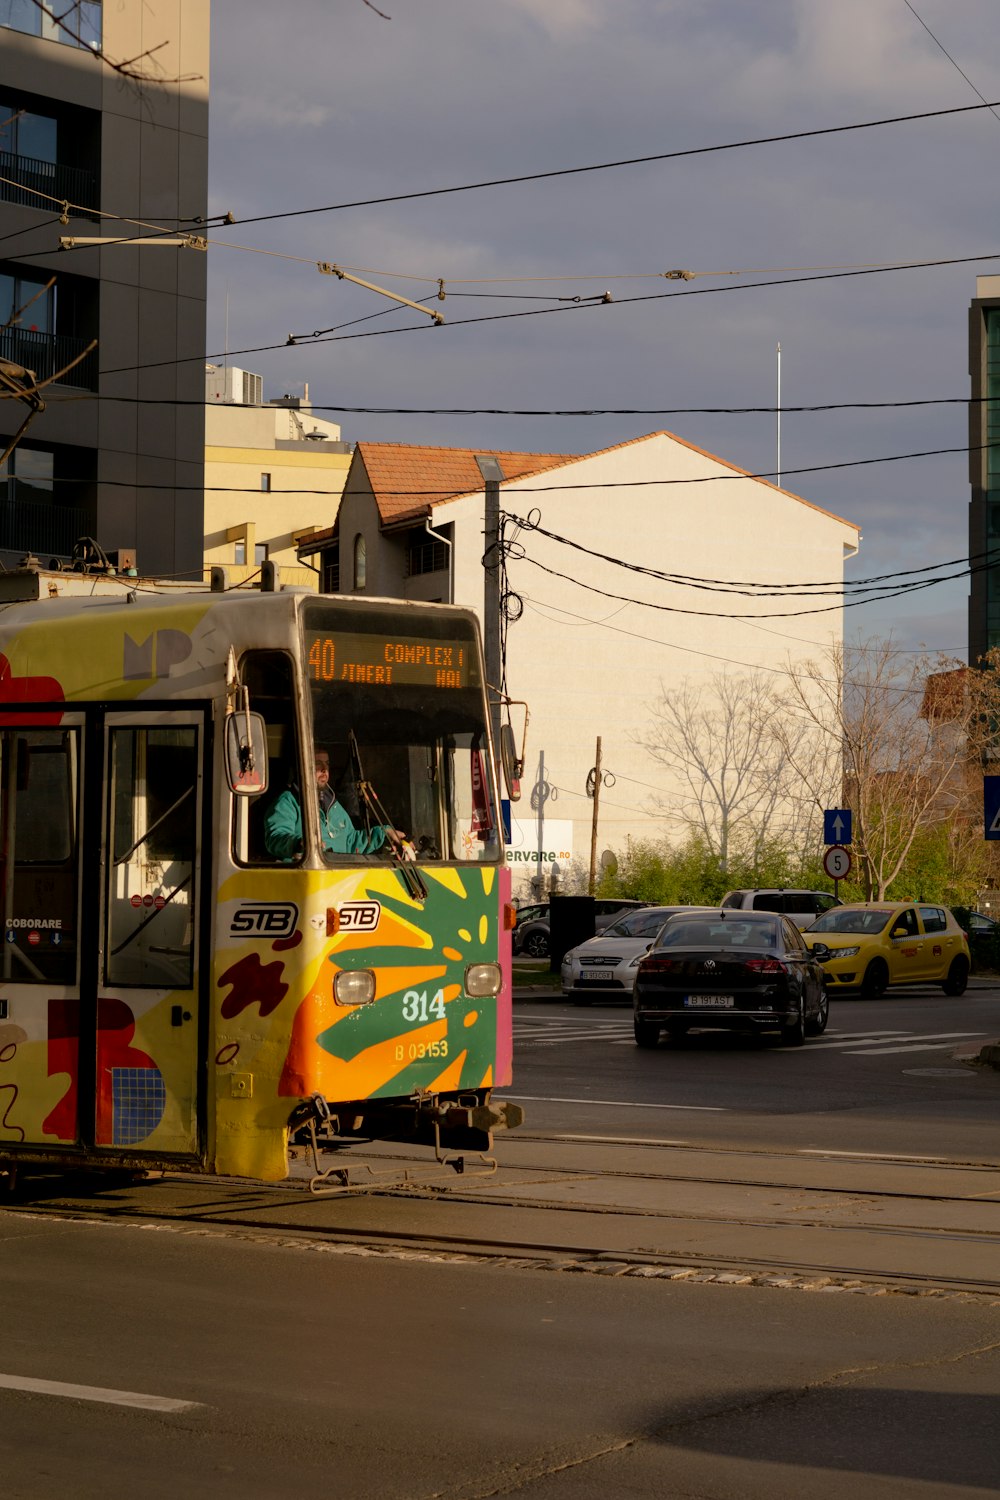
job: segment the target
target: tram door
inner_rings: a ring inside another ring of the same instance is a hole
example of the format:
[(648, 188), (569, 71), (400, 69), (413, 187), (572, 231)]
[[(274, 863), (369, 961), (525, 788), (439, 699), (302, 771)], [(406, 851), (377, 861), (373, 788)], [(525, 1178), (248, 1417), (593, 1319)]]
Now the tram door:
[(5, 714), (0, 724), (0, 909), (3, 941), (0, 953), (0, 1144), (186, 1157), (198, 1154), (199, 920), (202, 873), (198, 857), (204, 781), (205, 717), (198, 711), (152, 713), (63, 710)]
[(104, 762), (99, 911), (95, 925), (96, 944), (87, 944), (96, 983), (95, 1042), (94, 1145), (135, 1154), (151, 1152), (191, 1156), (198, 1154), (199, 1004), (201, 861), (199, 857), (205, 756), (203, 713), (187, 711), (153, 714), (107, 713), (104, 722)]

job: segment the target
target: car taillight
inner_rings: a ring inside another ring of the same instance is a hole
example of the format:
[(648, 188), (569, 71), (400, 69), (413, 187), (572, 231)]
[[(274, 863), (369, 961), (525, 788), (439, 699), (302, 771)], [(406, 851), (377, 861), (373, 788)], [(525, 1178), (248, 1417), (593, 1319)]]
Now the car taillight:
[(647, 955), (641, 961), (640, 968), (646, 972), (670, 972), (675, 966), (675, 960), (668, 957), (651, 956)]
[(754, 974), (771, 975), (785, 974), (787, 971), (785, 965), (780, 961), (771, 957), (764, 958), (754, 958), (746, 960), (744, 966), (747, 971)]

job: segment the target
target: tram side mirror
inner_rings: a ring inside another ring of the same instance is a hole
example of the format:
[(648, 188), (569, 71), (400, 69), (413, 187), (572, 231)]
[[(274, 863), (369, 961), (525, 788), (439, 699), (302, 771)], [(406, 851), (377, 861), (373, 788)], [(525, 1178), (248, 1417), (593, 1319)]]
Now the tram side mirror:
[(513, 802), (519, 801), (521, 796), (520, 780), (523, 773), (523, 764), (519, 758), (512, 728), (509, 723), (503, 723), (500, 728), (500, 748), (504, 779), (509, 799)]
[(253, 796), (265, 793), (268, 785), (268, 764), (265, 721), (261, 715), (240, 710), (227, 715), (225, 747), (227, 776), (230, 789), (235, 794)]

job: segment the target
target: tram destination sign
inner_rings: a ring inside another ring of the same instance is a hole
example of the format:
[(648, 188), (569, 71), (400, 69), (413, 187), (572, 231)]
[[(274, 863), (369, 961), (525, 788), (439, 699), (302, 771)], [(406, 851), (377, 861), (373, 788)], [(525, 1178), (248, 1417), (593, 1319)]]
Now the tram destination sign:
[(444, 690), (466, 688), (472, 683), (470, 641), (347, 632), (306, 631), (306, 656), (308, 676), (314, 682), (332, 683), (339, 682), (379, 686), (413, 685)]

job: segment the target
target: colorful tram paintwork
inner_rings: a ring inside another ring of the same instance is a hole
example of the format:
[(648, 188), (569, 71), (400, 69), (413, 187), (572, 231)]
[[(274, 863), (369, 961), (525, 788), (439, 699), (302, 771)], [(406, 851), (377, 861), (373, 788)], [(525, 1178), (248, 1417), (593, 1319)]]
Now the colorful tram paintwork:
[[(154, 1167), (280, 1180), (289, 1174), (289, 1138), (308, 1118), (322, 1119), (337, 1136), (415, 1140), (449, 1149), (487, 1149), (493, 1128), (517, 1123), (518, 1111), (490, 1104), (491, 1091), (511, 1082), (510, 892), (501, 836), (477, 859), (438, 859), (416, 865), (427, 895), (415, 894), (392, 864), (378, 859), (326, 867), (313, 846), (295, 867), (250, 867), (235, 856), (238, 803), (227, 782), (223, 729), (234, 700), (228, 676), (247, 650), (283, 652), (294, 661), (296, 733), (302, 746), (312, 738), (301, 623), (306, 596), (289, 593), (136, 593), (107, 581), (92, 595), (0, 605), (0, 890), (4, 942), (0, 989), (0, 1172), (31, 1164)], [(476, 648), (475, 681), (487, 721), (478, 633), (471, 613), (441, 607), (372, 600), (409, 622), (417, 636), (459, 617)], [(369, 1005), (340, 1004), (333, 999), (336, 973), (355, 968), (375, 973), (375, 998)], [(503, 980), (495, 996), (466, 993), (469, 965), (499, 965)], [(493, 809), (498, 809), (495, 762), (487, 732), (477, 765), (488, 772)], [(70, 774), (74, 791), (48, 810), (44, 798)], [(17, 825), (18, 809), (34, 796), (36, 823)], [(163, 784), (155, 808), (148, 793), (158, 763)]]

